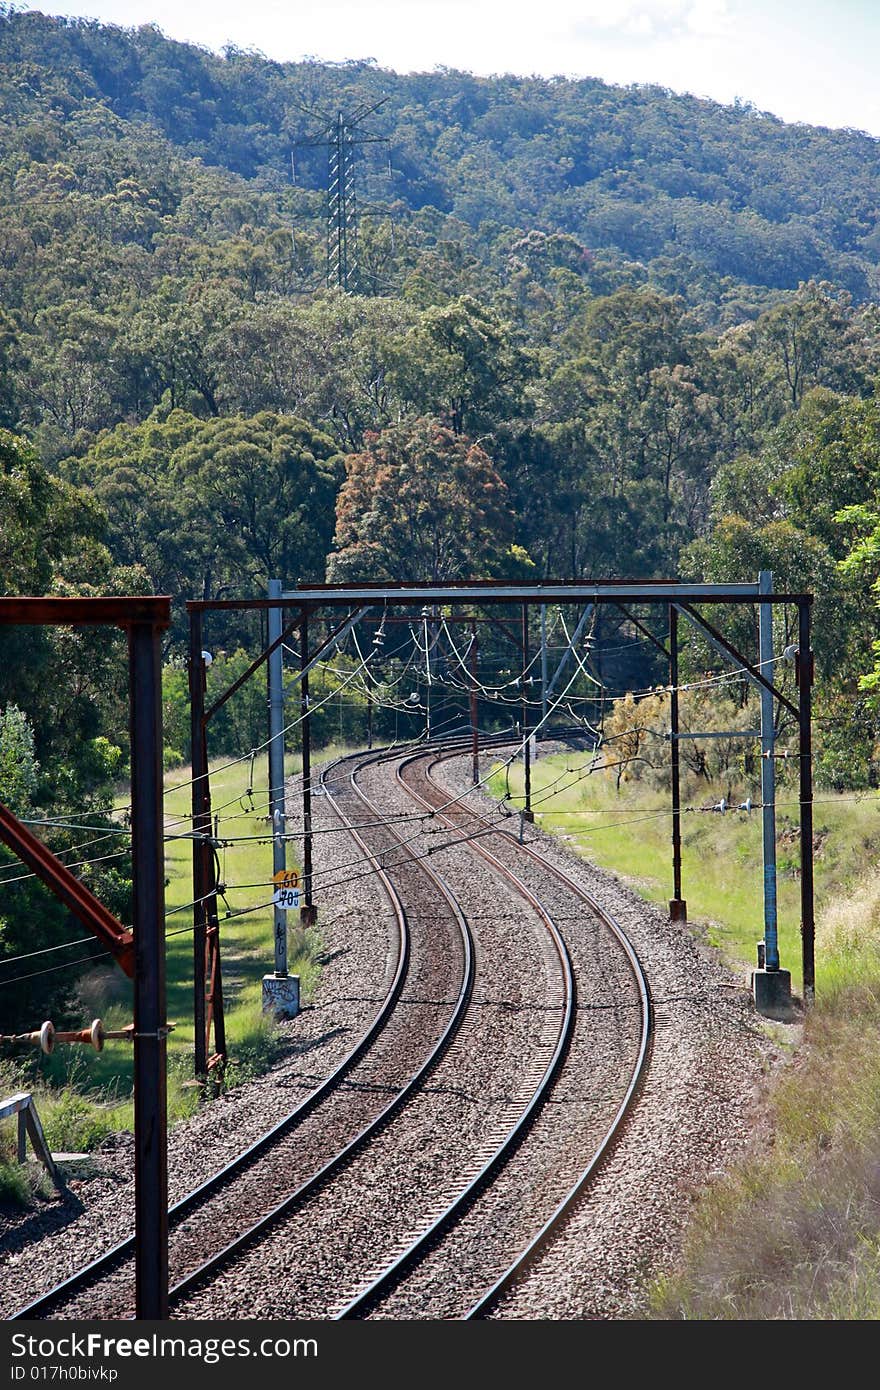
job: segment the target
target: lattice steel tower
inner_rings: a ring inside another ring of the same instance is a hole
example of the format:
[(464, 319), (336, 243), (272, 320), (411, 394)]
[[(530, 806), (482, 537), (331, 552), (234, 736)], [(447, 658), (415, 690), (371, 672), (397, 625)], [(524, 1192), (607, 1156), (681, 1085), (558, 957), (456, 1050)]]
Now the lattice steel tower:
[(387, 143), (386, 137), (370, 135), (359, 128), (364, 119), (386, 102), (387, 97), (371, 105), (360, 107), (348, 115), (339, 110), (317, 139), (297, 142), (294, 148), (323, 147), (328, 148), (328, 183), (326, 281), (328, 286), (336, 286), (348, 292), (356, 292), (360, 289), (358, 263), (357, 228), (357, 198), (355, 182), (356, 147), (372, 143)]
[(328, 286), (336, 285), (345, 290), (356, 290), (358, 285), (357, 236), (357, 210), (354, 174), (354, 143), (352, 127), (346, 123), (343, 113), (338, 112), (334, 140), (330, 145), (329, 160), (327, 226), (327, 254), (326, 273)]

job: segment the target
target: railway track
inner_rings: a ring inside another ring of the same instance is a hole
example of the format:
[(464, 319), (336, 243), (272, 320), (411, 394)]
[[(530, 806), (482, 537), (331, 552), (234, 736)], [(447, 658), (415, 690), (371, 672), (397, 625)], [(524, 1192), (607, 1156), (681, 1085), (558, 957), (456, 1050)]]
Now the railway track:
[[(514, 1251), (509, 1234), (440, 1316), (483, 1316), (540, 1251), (587, 1186), (630, 1105), (647, 1058), (651, 1007), (635, 954), (613, 923), (572, 879), (432, 783), (424, 754), (406, 759), (396, 772), (402, 813), (416, 801), (435, 837), (433, 844), (410, 841), (390, 824), (353, 829), (354, 811), (381, 819), (382, 810), (359, 783), (365, 775), (376, 779), (392, 755), (378, 753), (357, 763), (344, 782), (341, 762), (322, 781), (326, 797), (382, 880), (398, 924), (398, 965), (391, 987), (370, 1029), (320, 1088), (251, 1148), (172, 1208), (172, 1306), (181, 1316), (437, 1316), (430, 1294), (449, 1258), (456, 1259), (456, 1234), (475, 1221), (500, 1176), (513, 1169), (535, 1126), (544, 1123), (583, 1027), (571, 958), (552, 912), (542, 900), (550, 876), (565, 916), (575, 900), (613, 936), (635, 992), (626, 1009), (639, 1015), (637, 1038), (627, 1039), (626, 1085), (615, 1092), (609, 1119), (573, 1175), (571, 1161), (563, 1165), (564, 1192), (557, 1180), (526, 1223), (519, 1219)], [(482, 922), (475, 943), (465, 917), (490, 918), (463, 903), (424, 858), (442, 848), (447, 859), (478, 853), (496, 884), (519, 899), (513, 938), (530, 940), (519, 979), (511, 962), (498, 968), (492, 928)], [(123, 1267), (132, 1243), (126, 1242), (22, 1311), (17, 1316), (130, 1316), (131, 1292)], [(524, 1000), (535, 983), (533, 1023), (520, 1031), (498, 1103), (483, 1105), (480, 1093), (496, 1083), (485, 1073), (484, 1049), (500, 1021), (508, 994)], [(463, 1093), (462, 1124), (474, 1128), (466, 1146), (450, 1145), (454, 1161), (418, 1165), (431, 1132), (431, 1111), (437, 1095), (451, 1096)], [(387, 1172), (394, 1192), (408, 1144), (425, 1186), (417, 1202), (392, 1201), (393, 1215), (359, 1222), (351, 1217)], [(343, 1283), (332, 1254), (318, 1254), (315, 1270), (291, 1279), (284, 1261), (301, 1261), (307, 1240), (326, 1231), (328, 1248), (343, 1240)], [(317, 1123), (332, 1110), (337, 1116), (320, 1161), (301, 1152), (310, 1115)], [(235, 1231), (204, 1258), (205, 1231)], [(545, 884), (529, 884), (506, 860), (525, 861)], [(298, 1153), (279, 1181), (279, 1153)], [(263, 1299), (241, 1297), (259, 1278)], [(369, 1116), (349, 1102), (370, 1098)], [(484, 1108), (485, 1124), (474, 1126), (474, 1113)], [(267, 1282), (284, 1296), (266, 1299)], [(445, 848), (436, 839), (438, 826), (445, 827)], [(475, 978), (483, 989), (474, 1010)], [(501, 992), (503, 1004), (492, 1003), (493, 987)], [(282, 1200), (265, 1201), (282, 1186)]]
[[(504, 1198), (485, 1201), (483, 1213), (475, 1213), (476, 1204), (491, 1188), (504, 1164), (525, 1144), (543, 1106), (550, 1101), (567, 1063), (573, 1070), (585, 1065), (584, 1053), (593, 1045), (588, 1030), (584, 1030), (583, 1048), (578, 1048), (575, 1010), (571, 1009), (551, 1068), (534, 1100), (477, 1174), (424, 1232), (336, 1316), (343, 1318), (371, 1316), (455, 1316), (473, 1319), (487, 1316), (504, 1293), (530, 1268), (578, 1203), (614, 1143), (641, 1084), (649, 1056), (652, 1014), (647, 982), (637, 956), (625, 934), (607, 912), (565, 872), (547, 862), (491, 820), (441, 791), (430, 777), (431, 767), (455, 755), (447, 750), (429, 758), (411, 758), (398, 767), (397, 776), (415, 799), (494, 867), (531, 906), (556, 936), (556, 928), (539, 896), (486, 845), (490, 835), (520, 859), (530, 860), (543, 876), (551, 876), (564, 892), (586, 907), (620, 949), (638, 996), (638, 1040), (629, 1077), (608, 1123), (601, 1127), (584, 1159), (563, 1165), (562, 1182), (542, 1195), (546, 1217), (537, 1202), (522, 1230), (532, 1227), (529, 1237), (475, 1299), (448, 1294), (469, 1281), (462, 1278), (462, 1264), (469, 1250), (479, 1252), (478, 1283), (492, 1263), (486, 1248)], [(444, 1241), (445, 1234), (470, 1213), (474, 1215), (469, 1241)], [(422, 1287), (407, 1294), (408, 1272), (428, 1260), (435, 1266), (430, 1277), (414, 1281)], [(522, 1155), (521, 1170), (529, 1167), (532, 1155)], [(562, 945), (570, 969), (568, 949)]]
[[(362, 812), (364, 803), (351, 778), (340, 781), (340, 769), (352, 759), (341, 759), (322, 770), (320, 786), (334, 812), (376, 871), (392, 908), (397, 930), (397, 958), (391, 984), (371, 1024), (340, 1063), (316, 1089), (254, 1143), (170, 1208), (171, 1257), (173, 1269), (175, 1233), (198, 1216), (200, 1229), (210, 1228), (211, 1214), (204, 1210), (209, 1203), (221, 1197), (225, 1206), (218, 1228), (224, 1231), (228, 1217), (227, 1195), (232, 1185), (243, 1179), (255, 1185), (259, 1178), (256, 1165), (267, 1160), (273, 1166), (267, 1191), (276, 1191), (279, 1177), (276, 1165), (279, 1145), (299, 1135), (304, 1122), (312, 1116), (315, 1129), (323, 1125), (323, 1110), (337, 1103), (344, 1086), (347, 1099), (368, 1099), (378, 1088), (359, 1082), (360, 1071), (376, 1066), (370, 1052), (383, 1038), (412, 971), (412, 935), (404, 902), (359, 831), (352, 827), (351, 811)], [(131, 1259), (135, 1240), (130, 1236), (14, 1314), (16, 1319), (39, 1318), (80, 1310), (81, 1298), (101, 1300), (100, 1288), (110, 1279), (116, 1285), (111, 1295), (105, 1294), (97, 1316), (129, 1317), (133, 1294)], [(454, 961), (457, 955), (466, 966), (459, 988), (453, 991), (456, 1015), (461, 1012), (471, 974), (471, 948), (463, 918), (436, 875), (430, 875), (448, 901), (458, 937), (448, 957)], [(359, 1138), (375, 1115), (364, 1119), (362, 1106), (349, 1109), (342, 1126), (349, 1131), (338, 1152)], [(335, 1152), (328, 1154), (318, 1168), (328, 1178)], [(447, 1034), (441, 1027), (439, 1048), (449, 1043)], [(339, 1133), (340, 1119), (334, 1120), (334, 1132)], [(380, 1108), (380, 1115), (389, 1109), (387, 1105)]]
[[(564, 963), (564, 948), (542, 928), (521, 951), (499, 951), (487, 922), (473, 923), (478, 986), (473, 991), (453, 1042), (422, 1085), (410, 1089), (393, 1124), (378, 1133), (339, 1171), (332, 1186), (302, 1202), (257, 1246), (237, 1246), (224, 1269), (208, 1268), (179, 1305), (182, 1315), (199, 1318), (222, 1306), (229, 1316), (325, 1317), (334, 1315), (373, 1274), (404, 1252), (414, 1236), (447, 1207), (451, 1196), (477, 1173), (543, 1085), (571, 1013), (571, 990)], [(392, 877), (413, 873), (424, 883), (426, 862), (436, 848), (430, 818), (425, 819), (426, 830), (395, 851)], [(373, 813), (412, 815), (413, 802), (406, 791), (393, 811), (387, 805), (387, 770), (376, 762), (365, 769), (361, 789)], [(521, 1011), (515, 1044), (499, 1045), (499, 1027), (504, 1028), (511, 1010)], [(541, 1009), (532, 1010), (527, 997), (538, 981)], [(461, 898), (461, 885), (456, 879), (456, 898)], [(390, 830), (399, 843), (405, 837)]]

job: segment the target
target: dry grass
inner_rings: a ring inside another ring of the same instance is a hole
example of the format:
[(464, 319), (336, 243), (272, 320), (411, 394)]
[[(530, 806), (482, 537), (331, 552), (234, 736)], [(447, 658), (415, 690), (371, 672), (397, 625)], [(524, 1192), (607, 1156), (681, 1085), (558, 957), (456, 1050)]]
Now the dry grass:
[[(816, 800), (817, 1000), (805, 1019), (802, 1044), (768, 1086), (761, 1126), (752, 1154), (724, 1180), (709, 1187), (695, 1205), (681, 1265), (646, 1291), (643, 1317), (654, 1319), (757, 1320), (880, 1318), (880, 884), (875, 871), (880, 845), (877, 797), (822, 794)], [(669, 816), (652, 810), (665, 803), (655, 787), (628, 784), (618, 791), (607, 776), (578, 777), (584, 755), (541, 757), (533, 768), (533, 795), (540, 820), (578, 851), (627, 878), (644, 896), (661, 903), (669, 896)], [(685, 893), (691, 918), (733, 963), (751, 964), (762, 918), (760, 816), (693, 814), (683, 817)], [(782, 789), (777, 823), (781, 949), (798, 985), (800, 946), (796, 814)], [(686, 794), (691, 805), (709, 805), (726, 790), (722, 786)], [(513, 797), (522, 794), (522, 770), (517, 765), (508, 776)], [(501, 798), (508, 778), (495, 777), (491, 789)]]
[(681, 1268), (650, 1290), (648, 1316), (656, 1318), (846, 1320), (880, 1318), (880, 998), (880, 890), (870, 881), (827, 909), (820, 923), (819, 938), (826, 963), (825, 984), (805, 1025), (804, 1042), (794, 1062), (778, 1080), (769, 1098), (770, 1140), (726, 1180), (706, 1192), (697, 1207)]

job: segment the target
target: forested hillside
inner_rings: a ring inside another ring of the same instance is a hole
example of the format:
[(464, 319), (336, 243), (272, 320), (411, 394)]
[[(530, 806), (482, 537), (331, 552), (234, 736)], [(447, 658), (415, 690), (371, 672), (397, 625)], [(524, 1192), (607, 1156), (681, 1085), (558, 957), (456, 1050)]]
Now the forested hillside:
[[(875, 581), (880, 573), (880, 143), (858, 132), (815, 129), (649, 87), (617, 88), (595, 80), (484, 78), (444, 70), (401, 77), (369, 64), (278, 63), (236, 49), (219, 56), (167, 40), (152, 26), (133, 31), (0, 9), (0, 592), (152, 590), (183, 598), (260, 594), (268, 579), (376, 578), (693, 576), (738, 580), (772, 568), (779, 587), (817, 591), (818, 777), (836, 788), (876, 784), (874, 695), (858, 685), (874, 666)], [(36, 647), (33, 663), (0, 661), (0, 796), (21, 807), (105, 809), (125, 750), (124, 711), (105, 672), (111, 653), (74, 642)], [(358, 170), (359, 269), (347, 291), (326, 285), (326, 149), (315, 143), (337, 111), (367, 110)], [(179, 601), (167, 656), (179, 663), (185, 637)], [(652, 679), (630, 656), (618, 679)], [(230, 625), (225, 642), (231, 654), (246, 635)]]

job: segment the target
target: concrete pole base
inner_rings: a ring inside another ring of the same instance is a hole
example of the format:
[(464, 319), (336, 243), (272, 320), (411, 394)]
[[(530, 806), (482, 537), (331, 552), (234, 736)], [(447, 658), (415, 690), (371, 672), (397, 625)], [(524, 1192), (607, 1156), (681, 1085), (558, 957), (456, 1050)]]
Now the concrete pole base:
[(752, 988), (756, 1011), (764, 1017), (781, 1021), (790, 1021), (794, 1014), (793, 1002), (791, 992), (791, 973), (787, 970), (780, 969), (773, 971), (758, 968), (752, 975)]
[(306, 928), (314, 926), (317, 921), (317, 908), (315, 904), (303, 905), (300, 909), (300, 924), (302, 928)]
[(535, 818), (533, 810), (527, 810), (523, 809), (520, 813), (522, 820), (529, 823), (534, 823)]
[(673, 899), (669, 901), (669, 911), (670, 921), (687, 923), (687, 902), (683, 899)]
[(300, 1012), (300, 977), (296, 975), (281, 976), (277, 975), (265, 975), (262, 980), (262, 1013), (271, 1013), (277, 1018), (293, 1018)]

